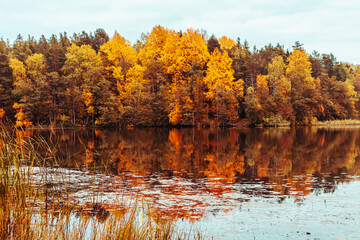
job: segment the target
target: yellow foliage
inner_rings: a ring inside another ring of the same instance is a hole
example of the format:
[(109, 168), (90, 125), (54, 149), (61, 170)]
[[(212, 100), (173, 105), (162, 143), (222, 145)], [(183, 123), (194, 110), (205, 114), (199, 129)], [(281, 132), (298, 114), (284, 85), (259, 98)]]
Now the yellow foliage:
[(286, 65), (285, 64), (282, 56), (277, 56), (273, 58), (271, 63), (269, 63), (268, 68), (268, 73), (267, 77), (269, 82), (269, 86), (272, 90), (274, 95), (274, 92), (278, 92), (282, 93), (283, 96), (287, 96), (290, 94), (291, 88), (291, 83), (285, 76), (285, 69)]
[(59, 121), (60, 120), (62, 122), (70, 122), (70, 117), (66, 115), (62, 114), (57, 117)]
[(268, 82), (265, 75), (257, 75), (256, 83), (257, 87), (257, 88), (262, 89), (266, 90), (264, 91), (269, 91), (268, 84)]
[(97, 125), (101, 124), (101, 122), (97, 117), (95, 120), (95, 123), (93, 124)]
[(95, 111), (93, 106), (89, 106), (87, 109), (87, 112), (91, 115), (92, 115), (96, 112)]
[(233, 78), (234, 71), (232, 68), (232, 59), (228, 56), (227, 52), (222, 53), (216, 48), (211, 56), (209, 61), (207, 65), (208, 67), (204, 81), (207, 86), (208, 90), (206, 97), (210, 99), (216, 98), (217, 93), (220, 91), (230, 91), (234, 93), (236, 92), (239, 97), (241, 95), (240, 90), (244, 88), (241, 87), (241, 82), (234, 84), (234, 76)]
[(5, 113), (4, 109), (2, 108), (0, 108), (0, 121), (2, 119)]
[(237, 80), (237, 81), (233, 83), (233, 88), (237, 98), (242, 98), (244, 93), (244, 81), (241, 79)]
[(151, 33), (146, 37), (146, 41), (144, 46), (145, 47), (140, 50), (139, 54), (139, 58), (143, 65), (145, 66), (147, 62), (151, 61), (155, 61), (163, 55), (163, 49), (169, 35), (174, 32), (167, 29), (159, 25), (153, 28)]
[(183, 72), (189, 71), (194, 63), (199, 67), (202, 68), (208, 60), (209, 56), (206, 43), (202, 36), (196, 31), (192, 29), (188, 29), (181, 37), (179, 33), (171, 32), (169, 34), (163, 50), (163, 54), (161, 60), (164, 64), (169, 74), (174, 74), (177, 80), (181, 79)]
[(225, 49), (229, 50), (235, 46), (236, 45), (235, 41), (225, 36), (224, 36), (220, 38), (219, 37), (219, 41), (221, 48), (221, 49)]
[(324, 109), (325, 111), (323, 104), (320, 104), (319, 107), (320, 114), (321, 112), (324, 116)]
[(257, 107), (258, 110), (261, 110), (262, 108), (260, 104), (258, 103), (256, 107)]
[(13, 108), (17, 110), (17, 113), (15, 114), (16, 122), (16, 127), (28, 127), (32, 125), (32, 122), (27, 120), (25, 115), (23, 111), (23, 109), (19, 104), (15, 102), (13, 106)]
[(13, 105), (13, 108), (17, 110), (21, 107), (20, 106), (16, 101)]
[(345, 83), (348, 93), (350, 97), (355, 97), (356, 95), (355, 87), (354, 86), (349, 79), (345, 81)]
[(14, 81), (14, 87), (17, 87), (25, 84), (26, 80), (27, 82), (26, 70), (23, 63), (20, 61), (14, 58), (11, 58), (10, 61), (9, 65), (12, 70), (13, 77)]
[[(206, 98), (212, 101), (214, 106), (216, 110), (216, 117), (219, 121), (219, 114), (220, 110), (228, 112), (226, 114), (222, 114), (222, 122), (230, 120), (235, 121), (237, 117), (236, 110), (238, 104), (237, 100), (243, 96), (243, 80), (234, 81), (234, 71), (232, 67), (232, 59), (228, 55), (226, 50), (223, 54), (216, 48), (210, 57), (210, 59), (207, 65), (206, 77), (204, 78), (204, 82), (206, 85), (208, 91), (205, 94)], [(226, 110), (225, 111), (224, 106), (226, 106)]]
[(116, 31), (112, 39), (100, 47), (100, 51), (103, 56), (103, 62), (105, 69), (111, 72), (113, 78), (117, 79), (122, 81), (125, 75), (129, 68), (136, 64), (137, 60), (137, 54), (131, 45), (129, 41), (128, 41), (121, 37)]
[(312, 68), (311, 67), (311, 63), (309, 59), (309, 57), (303, 50), (295, 49), (288, 58), (288, 62), (289, 62), (286, 69), (286, 75), (291, 81), (291, 85), (295, 82), (301, 82), (301, 85), (306, 88), (310, 89), (314, 89), (315, 87), (315, 81), (313, 77), (311, 77)]
[(83, 95), (85, 107), (86, 105), (87, 107), (91, 105), (94, 102), (93, 98), (93, 94), (91, 92), (84, 90), (83, 91)]
[(181, 107), (179, 103), (180, 102), (176, 102), (174, 108), (173, 107), (169, 114), (169, 121), (172, 125), (176, 125), (179, 124), (182, 116), (181, 111)]
[(93, 115), (95, 112), (94, 107), (91, 105), (94, 103), (93, 94), (89, 91), (83, 90), (83, 95), (84, 103), (87, 108), (87, 112), (91, 115)]
[(45, 63), (45, 56), (44, 58), (43, 54), (37, 54), (35, 53), (27, 58), (25, 61), (27, 72), (29, 76), (32, 80), (36, 80), (42, 76), (44, 74), (46, 66)]
[(131, 94), (134, 88), (134, 85), (139, 84), (147, 85), (147, 81), (143, 78), (143, 74), (145, 70), (145, 67), (137, 64), (128, 70), (126, 77), (127, 80), (124, 87), (127, 94)]
[(267, 79), (265, 75), (258, 75), (256, 79), (256, 88), (255, 92), (257, 99), (265, 99), (269, 97), (269, 90), (268, 83)]

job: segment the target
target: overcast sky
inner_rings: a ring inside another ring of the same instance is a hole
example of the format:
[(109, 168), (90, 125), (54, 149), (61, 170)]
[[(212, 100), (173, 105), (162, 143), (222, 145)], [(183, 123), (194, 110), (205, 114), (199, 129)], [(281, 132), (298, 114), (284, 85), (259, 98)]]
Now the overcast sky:
[(12, 42), (19, 33), (26, 37), (31, 35), (38, 39), (43, 33), (47, 39), (53, 34), (66, 31), (70, 36), (75, 32), (88, 31), (94, 31), (98, 28), (103, 28), (111, 37), (116, 29), (120, 34), (133, 43), (140, 37), (141, 33), (148, 33), (157, 24), (178, 31), (190, 28), (207, 30), (209, 36), (213, 34), (217, 37), (225, 35), (236, 40), (239, 36), (242, 42), (246, 39), (252, 48), (253, 44), (259, 48), (269, 43), (274, 45), (278, 43), (290, 50), (295, 41), (299, 41), (304, 44), (304, 48), (310, 53), (315, 50), (321, 53), (332, 53), (336, 56), (338, 61), (360, 64), (360, 1), (352, 0), (251, 0), (244, 1), (240, 0), (175, 0), (130, 0), (124, 1), (102, 0), (19, 0), (15, 1), (7, 0), (0, 0), (0, 36)]

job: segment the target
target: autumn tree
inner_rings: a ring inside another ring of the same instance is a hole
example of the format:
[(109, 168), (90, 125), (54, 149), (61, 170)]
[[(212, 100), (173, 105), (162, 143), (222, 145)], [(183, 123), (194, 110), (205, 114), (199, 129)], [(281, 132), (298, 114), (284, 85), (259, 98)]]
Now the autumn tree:
[(232, 48), (229, 52), (229, 56), (230, 56), (233, 62), (232, 67), (234, 71), (234, 75), (235, 79), (243, 79), (244, 81), (244, 85), (245, 89), (250, 86), (255, 87), (255, 80), (253, 77), (254, 71), (254, 67), (252, 57), (250, 52), (247, 46), (245, 45), (237, 44), (236, 46)]
[(207, 41), (207, 45), (208, 51), (211, 55), (216, 48), (220, 49), (220, 47), (221, 47), (219, 42), (217, 38), (216, 39), (215, 35), (212, 35)]
[[(169, 88), (169, 93), (168, 97), (169, 101), (169, 122), (174, 125), (194, 125), (195, 119), (200, 119), (200, 117), (195, 117), (194, 103), (199, 104), (201, 103), (199, 94), (199, 90), (201, 87), (203, 69), (208, 59), (209, 55), (205, 41), (199, 33), (189, 28), (185, 33), (180, 36), (180, 34), (173, 32), (168, 36), (164, 49), (164, 53), (160, 60), (164, 65), (171, 79), (171, 84)], [(195, 109), (201, 107), (195, 106)]]
[(285, 75), (285, 70), (286, 66), (282, 56), (275, 56), (272, 60), (268, 67), (268, 73), (267, 78), (269, 82), (269, 88), (271, 96), (269, 100), (270, 100), (270, 104), (272, 109), (272, 114), (274, 119), (279, 119), (280, 123), (283, 120), (289, 120), (292, 115), (291, 94), (291, 83), (289, 79)]
[(144, 66), (146, 66), (148, 62), (153, 61), (158, 61), (164, 54), (164, 47), (168, 39), (168, 37), (175, 34), (175, 32), (167, 29), (159, 25), (153, 28), (150, 34), (145, 37), (145, 41), (144, 46), (139, 52), (139, 58), (143, 65)]
[(237, 113), (238, 101), (243, 95), (243, 82), (241, 79), (235, 82), (233, 77), (234, 71), (231, 66), (232, 66), (232, 61), (229, 57), (226, 51), (222, 54), (218, 49), (215, 49), (211, 56), (209, 61), (207, 65), (206, 78), (205, 76), (204, 81), (207, 87), (207, 90), (205, 94), (207, 99), (209, 100), (214, 108), (214, 114), (218, 125), (226, 125), (231, 122), (234, 122), (237, 118)]
[[(110, 81), (110, 87), (112, 94), (116, 96), (117, 100), (113, 103), (117, 104), (116, 114), (114, 114), (112, 119), (108, 119), (107, 121), (115, 122), (119, 122), (121, 120), (121, 116), (123, 112), (123, 102), (125, 98), (124, 90), (126, 83), (126, 75), (129, 69), (135, 65), (137, 61), (137, 53), (132, 47), (129, 41), (126, 40), (122, 37), (116, 32), (113, 37), (109, 42), (103, 44), (100, 48), (100, 54), (103, 66), (105, 69), (106, 73), (104, 77)], [(115, 110), (109, 101), (107, 105), (109, 108)]]
[(316, 78), (315, 79), (320, 76), (323, 71), (324, 71), (321, 60), (321, 55), (317, 51), (313, 51), (311, 55), (310, 56), (310, 60), (312, 68), (312, 77)]
[(317, 116), (320, 120), (332, 120), (337, 119), (356, 118), (358, 113), (356, 109), (357, 98), (355, 88), (349, 81), (345, 82), (341, 82), (337, 81), (335, 76), (330, 78), (327, 73), (323, 73), (319, 76), (318, 81), (320, 85), (320, 89), (321, 97), (319, 101), (319, 110)]
[(12, 102), (13, 100), (11, 94), (13, 86), (12, 85), (12, 72), (10, 66), (9, 67), (10, 61), (9, 56), (10, 48), (6, 43), (5, 41), (1, 40), (0, 41), (0, 107), (3, 111), (4, 113), (2, 117), (4, 117), (5, 112), (7, 116), (12, 116)]
[(152, 104), (153, 100), (153, 96), (150, 91), (150, 85), (147, 79), (144, 78), (144, 74), (145, 68), (139, 65), (135, 65), (134, 67), (130, 68), (127, 74), (127, 81), (124, 87), (124, 121), (128, 124), (134, 125), (149, 126), (155, 126), (154, 116)]
[(19, 34), (13, 44), (11, 53), (11, 57), (19, 60), (22, 62), (24, 62), (27, 57), (33, 54), (33, 53), (29, 47), (28, 43), (23, 39), (23, 37)]
[(32, 122), (28, 120), (26, 115), (23, 110), (22, 106), (15, 102), (13, 106), (14, 110), (15, 108), (17, 112), (15, 115), (15, 117), (16, 121), (15, 126), (20, 128), (23, 127), (28, 127), (32, 125)]
[[(68, 50), (66, 54), (66, 62), (62, 69), (65, 75), (64, 79), (67, 89), (65, 94), (67, 103), (67, 109), (70, 114), (72, 124), (74, 124), (78, 121), (80, 123), (85, 124), (89, 123), (89, 116), (91, 115), (100, 117), (105, 114), (103, 108), (107, 101), (112, 99), (108, 95), (109, 89), (109, 84), (107, 80), (103, 78), (102, 71), (103, 71), (101, 59), (91, 47), (90, 45), (83, 45), (80, 47), (73, 44)], [(84, 96), (84, 91), (86, 96), (90, 96), (94, 99), (91, 101)], [(91, 111), (89, 114), (89, 109), (93, 109)], [(107, 111), (106, 114), (110, 114)]]
[(142, 34), (139, 40), (133, 45), (116, 32), (110, 40), (104, 29), (98, 29), (94, 32), (80, 32), (68, 37), (66, 32), (46, 38), (42, 35), (38, 40), (31, 36), (25, 39), (20, 34), (12, 44), (0, 39), (0, 115), (2, 119), (16, 116), (19, 124), (25, 121), (40, 124), (55, 124), (59, 123), (117, 125), (122, 124), (156, 126), (169, 124), (182, 126), (187, 125), (199, 126), (211, 123), (224, 125), (235, 122), (238, 117), (247, 118), (252, 125), (262, 124), (276, 126), (281, 123), (310, 124), (317, 119), (322, 120), (357, 118), (360, 110), (360, 66), (337, 61), (333, 54), (321, 54), (315, 51), (308, 56), (300, 42), (296, 42), (292, 53), (284, 50), (283, 46), (269, 44), (261, 48), (251, 47), (246, 40), (242, 43), (239, 38), (235, 41), (225, 36), (218, 39), (213, 35), (207, 39), (205, 30), (197, 31), (190, 29), (178, 32), (156, 25), (149, 34)]
[(61, 68), (62, 68), (65, 63), (66, 59), (65, 55), (68, 47), (70, 47), (70, 41), (67, 36), (65, 32), (64, 34), (60, 34), (59, 39), (58, 39), (56, 35), (52, 35), (49, 41), (50, 46), (49, 50), (50, 52), (50, 56), (45, 55), (46, 59), (47, 59), (47, 63), (49, 67), (49, 72), (56, 72), (60, 73)]
[(295, 118), (296, 124), (310, 124), (311, 122), (317, 107), (318, 93), (316, 90), (315, 81), (311, 74), (311, 64), (308, 56), (303, 50), (299, 49), (294, 49), (288, 59), (288, 64), (286, 70), (286, 76), (291, 83), (291, 100)]
[(164, 49), (166, 43), (169, 37), (174, 36), (175, 32), (158, 25), (153, 28), (150, 34), (141, 36), (141, 41), (137, 43), (135, 47), (138, 48), (139, 54), (138, 54), (140, 62), (145, 69), (143, 73), (143, 76), (146, 81), (146, 85), (148, 97), (152, 99), (150, 106), (153, 114), (152, 118), (152, 122), (155, 126), (160, 125), (166, 125), (169, 123), (168, 110), (168, 106), (169, 100), (168, 96), (169, 86), (172, 80), (172, 76), (168, 73), (163, 60), (166, 53)]
[(255, 93), (255, 98), (257, 99), (258, 103), (257, 109), (258, 113), (258, 118), (262, 120), (265, 118), (270, 116), (272, 111), (271, 107), (270, 94), (269, 90), (268, 81), (265, 75), (257, 75)]
[(166, 71), (165, 67), (163, 63), (159, 61), (150, 61), (146, 64), (143, 76), (146, 80), (146, 84), (148, 87), (148, 94), (150, 94), (152, 99), (151, 103), (151, 107), (153, 115), (152, 117), (152, 121), (155, 126), (161, 126), (169, 124), (168, 111), (168, 100), (167, 96), (168, 88), (167, 84)]
[(244, 99), (245, 111), (248, 122), (250, 126), (255, 126), (256, 124), (260, 124), (262, 120), (260, 117), (259, 110), (260, 112), (261, 107), (256, 97), (255, 90), (254, 88), (250, 86), (247, 90)]
[(33, 91), (29, 93), (31, 98), (26, 104), (30, 105), (34, 116), (33, 121), (36, 121), (38, 123), (46, 121), (50, 122), (48, 118), (49, 114), (51, 105), (51, 99), (49, 94), (49, 90), (50, 86), (47, 80), (46, 75), (46, 66), (45, 59), (44, 55), (40, 54), (33, 54), (27, 58), (25, 62), (29, 83), (32, 87)]
[[(11, 67), (12, 71), (14, 88), (13, 92), (14, 96), (18, 98), (20, 101), (26, 105), (29, 102), (31, 102), (30, 97), (31, 99), (31, 93), (32, 93), (34, 89), (32, 88), (34, 87), (27, 77), (26, 73), (26, 69), (23, 63), (17, 59), (15, 58), (11, 58), (9, 66)], [(29, 113), (32, 109), (28, 109)], [(21, 109), (19, 108), (13, 108), (16, 109)]]
[(235, 41), (230, 38), (229, 38), (225, 36), (222, 37), (218, 39), (219, 43), (222, 50), (230, 50), (236, 45)]
[(99, 51), (101, 46), (107, 42), (109, 41), (109, 37), (107, 33), (106, 33), (104, 29), (100, 28), (99, 28), (94, 32), (94, 36), (91, 42), (91, 45), (93, 49), (97, 52)]

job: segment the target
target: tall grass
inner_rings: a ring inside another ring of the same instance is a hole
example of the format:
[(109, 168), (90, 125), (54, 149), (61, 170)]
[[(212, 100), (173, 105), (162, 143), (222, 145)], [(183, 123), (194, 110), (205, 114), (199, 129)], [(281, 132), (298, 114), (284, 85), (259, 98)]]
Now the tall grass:
[[(0, 131), (0, 239), (22, 239), (26, 240), (39, 239), (55, 240), (70, 239), (184, 239), (201, 239), (200, 233), (191, 234), (177, 231), (175, 225), (169, 221), (161, 221), (153, 217), (153, 214), (145, 204), (139, 204), (125, 211), (115, 211), (110, 213), (101, 207), (101, 203), (97, 203), (92, 206), (92, 211), (83, 211), (79, 207), (71, 205), (67, 198), (66, 188), (49, 189), (49, 186), (53, 186), (51, 180), (47, 177), (45, 164), (49, 162), (56, 163), (56, 158), (54, 154), (54, 150), (44, 139), (20, 138), (10, 131), (4, 129)], [(41, 170), (35, 174), (41, 174), (34, 179), (34, 164)], [(42, 151), (40, 156), (39, 152), (40, 147)]]

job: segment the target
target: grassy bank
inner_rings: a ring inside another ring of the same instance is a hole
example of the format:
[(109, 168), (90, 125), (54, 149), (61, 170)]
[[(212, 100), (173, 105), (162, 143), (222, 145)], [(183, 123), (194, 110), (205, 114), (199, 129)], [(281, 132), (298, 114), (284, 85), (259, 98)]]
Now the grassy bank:
[[(40, 239), (112, 239), (201, 239), (200, 233), (194, 234), (179, 232), (173, 222), (162, 219), (157, 219), (146, 205), (140, 203), (133, 207), (120, 211), (109, 212), (101, 207), (101, 203), (94, 203), (90, 210), (69, 204), (66, 189), (54, 186), (47, 176), (45, 164), (50, 162), (57, 163), (53, 148), (46, 143), (43, 139), (21, 138), (6, 130), (0, 130), (0, 239), (23, 239), (27, 240)], [(35, 179), (33, 172), (35, 164), (39, 170)], [(41, 148), (41, 155), (38, 153)]]
[(352, 127), (356, 126), (360, 126), (360, 120), (353, 119), (350, 119), (346, 120), (334, 120), (321, 122), (317, 122), (313, 125), (315, 126), (320, 127), (344, 127), (348, 126)]

